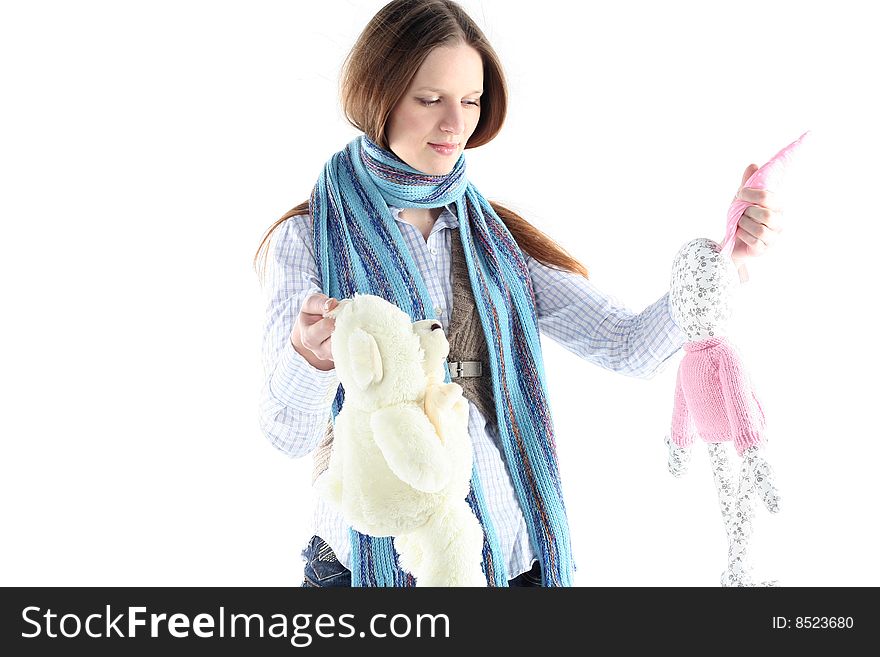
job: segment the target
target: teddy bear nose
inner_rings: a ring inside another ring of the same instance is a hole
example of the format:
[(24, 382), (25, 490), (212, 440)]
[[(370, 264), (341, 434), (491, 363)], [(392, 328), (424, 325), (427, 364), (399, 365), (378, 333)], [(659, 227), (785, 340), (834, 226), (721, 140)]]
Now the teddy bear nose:
[(437, 329), (441, 329), (442, 327), (442, 325), (437, 323), (433, 323), (435, 324), (432, 324), (431, 329), (432, 331)]

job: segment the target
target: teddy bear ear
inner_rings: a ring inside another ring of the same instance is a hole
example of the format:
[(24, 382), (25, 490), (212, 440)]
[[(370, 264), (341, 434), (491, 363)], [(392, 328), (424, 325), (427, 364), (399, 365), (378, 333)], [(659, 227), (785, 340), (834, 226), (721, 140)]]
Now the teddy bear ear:
[(383, 371), (380, 351), (374, 337), (360, 328), (355, 328), (351, 335), (348, 343), (349, 347), (349, 357), (354, 381), (359, 388), (365, 389), (372, 383), (379, 383), (383, 377)]

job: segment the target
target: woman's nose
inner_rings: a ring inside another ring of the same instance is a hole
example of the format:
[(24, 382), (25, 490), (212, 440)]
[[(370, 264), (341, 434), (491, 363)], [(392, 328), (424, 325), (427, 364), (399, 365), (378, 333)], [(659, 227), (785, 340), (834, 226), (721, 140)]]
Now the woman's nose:
[(444, 115), (440, 127), (444, 132), (448, 132), (452, 134), (461, 134), (464, 130), (464, 118), (463, 109), (458, 105), (453, 105)]

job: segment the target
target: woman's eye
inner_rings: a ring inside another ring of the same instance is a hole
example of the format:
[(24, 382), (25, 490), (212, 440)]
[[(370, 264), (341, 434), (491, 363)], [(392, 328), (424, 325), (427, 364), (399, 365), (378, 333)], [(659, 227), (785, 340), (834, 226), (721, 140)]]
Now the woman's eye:
[[(440, 99), (419, 99), (419, 102), (425, 106), (430, 106), (439, 102), (440, 102)], [(462, 101), (466, 104), (475, 107), (479, 107), (479, 101)]]

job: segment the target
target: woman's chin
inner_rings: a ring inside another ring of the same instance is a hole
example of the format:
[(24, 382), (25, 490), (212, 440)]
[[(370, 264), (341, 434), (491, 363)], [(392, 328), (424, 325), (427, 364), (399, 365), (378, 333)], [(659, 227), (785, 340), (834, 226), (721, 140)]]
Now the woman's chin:
[(455, 156), (447, 156), (439, 155), (429, 148), (430, 152), (420, 153), (410, 157), (405, 158), (395, 151), (391, 150), (404, 162), (413, 169), (425, 175), (442, 176), (450, 174), (453, 170), (460, 155), (460, 152)]
[(437, 176), (444, 175), (448, 175), (454, 169), (454, 163), (450, 164), (425, 163), (420, 167), (413, 167), (427, 175), (433, 175)]

